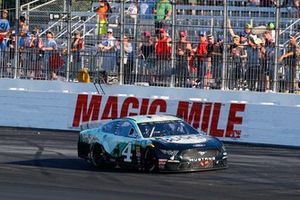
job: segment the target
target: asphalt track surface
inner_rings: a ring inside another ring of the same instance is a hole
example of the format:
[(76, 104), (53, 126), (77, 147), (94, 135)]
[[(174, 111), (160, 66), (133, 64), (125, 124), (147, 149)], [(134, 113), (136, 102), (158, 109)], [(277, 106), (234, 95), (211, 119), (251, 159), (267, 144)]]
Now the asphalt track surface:
[(59, 132), (23, 129), (0, 128), (0, 200), (73, 200), (92, 199), (103, 200), (118, 199), (122, 200), (149, 199), (203, 199), (207, 200), (214, 199), (253, 199), (258, 200), (275, 199), (300, 199), (300, 149), (274, 148), (232, 144), (226, 144), (229, 156), (229, 169), (223, 170), (190, 173), (148, 174), (140, 172), (116, 169), (95, 169), (88, 163), (78, 158), (76, 150), (78, 133), (72, 132)]

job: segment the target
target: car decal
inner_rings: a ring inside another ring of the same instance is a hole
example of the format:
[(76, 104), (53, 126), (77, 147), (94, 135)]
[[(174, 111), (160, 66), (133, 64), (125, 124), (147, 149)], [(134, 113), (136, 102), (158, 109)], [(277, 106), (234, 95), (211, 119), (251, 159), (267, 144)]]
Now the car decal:
[(167, 143), (185, 144), (193, 144), (200, 143), (204, 143), (208, 140), (206, 138), (200, 135), (186, 135), (184, 136), (168, 136), (157, 138), (156, 139), (162, 142)]

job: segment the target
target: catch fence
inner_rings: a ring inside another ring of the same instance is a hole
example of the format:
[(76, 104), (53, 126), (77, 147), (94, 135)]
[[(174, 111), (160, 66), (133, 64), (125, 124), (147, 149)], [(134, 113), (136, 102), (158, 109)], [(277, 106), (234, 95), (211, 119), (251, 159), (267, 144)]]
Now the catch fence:
[[(219, 1), (213, 0), (191, 1), (108, 1), (109, 9), (105, 11), (98, 1), (85, 5), (88, 9), (73, 6), (73, 10), (68, 13), (67, 6), (54, 1), (45, 6), (34, 9), (24, 9), (23, 13), (26, 17), (30, 33), (25, 36), (19, 36), (18, 40), (24, 41), (24, 45), (15, 52), (13, 48), (13, 34), (5, 38), (11, 42), (11, 47), (1, 49), (0, 73), (1, 77), (40, 79), (57, 79), (69, 81), (78, 81), (79, 72), (86, 68), (93, 81), (112, 82), (116, 84), (128, 84), (171, 87), (193, 87), (205, 89), (242, 90), (285, 92), (296, 93), (299, 89), (299, 63), (300, 51), (297, 45), (299, 36), (299, 5), (278, 1), (261, 1), (231, 0)], [(46, 36), (48, 31), (52, 32), (57, 45), (54, 49), (49, 51), (43, 48), (48, 42)], [(83, 47), (76, 46), (74, 36), (79, 33), (84, 43)], [(31, 47), (27, 45), (36, 36), (36, 45)], [(14, 62), (17, 57), (19, 62)]]

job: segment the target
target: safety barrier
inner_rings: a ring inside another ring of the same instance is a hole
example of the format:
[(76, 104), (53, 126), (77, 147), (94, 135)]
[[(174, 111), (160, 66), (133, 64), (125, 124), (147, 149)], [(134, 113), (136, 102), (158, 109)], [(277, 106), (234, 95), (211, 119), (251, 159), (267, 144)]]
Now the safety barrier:
[(241, 96), (241, 92), (213, 90), (206, 91), (202, 90), (181, 88), (167, 88), (136, 86), (102, 85), (105, 94), (98, 94), (94, 84), (64, 82), (58, 81), (40, 81), (0, 79), (0, 114), (5, 117), (0, 117), (0, 126), (24, 127), (63, 130), (80, 130), (80, 124), (99, 122), (113, 118), (139, 114), (169, 114), (181, 117), (193, 126), (208, 135), (214, 136), (226, 141), (262, 144), (282, 145), (300, 147), (299, 127), (298, 118), (300, 112), (299, 95), (270, 94), (244, 91)]

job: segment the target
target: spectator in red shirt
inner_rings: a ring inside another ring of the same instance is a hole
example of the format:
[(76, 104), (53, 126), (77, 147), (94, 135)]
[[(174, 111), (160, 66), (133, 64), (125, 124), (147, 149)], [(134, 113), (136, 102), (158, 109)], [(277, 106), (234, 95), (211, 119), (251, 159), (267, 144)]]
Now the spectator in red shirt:
[[(157, 57), (155, 66), (157, 67), (156, 71), (160, 76), (158, 81), (163, 81), (164, 83), (159, 83), (162, 84), (168, 83), (170, 82), (166, 80), (166, 78), (170, 78), (171, 72), (170, 60), (171, 54), (171, 43), (170, 45), (171, 39), (168, 34), (164, 28), (159, 29), (160, 35), (156, 43), (155, 48), (156, 57)], [(158, 82), (156, 81), (155, 81), (156, 83)]]
[(162, 59), (165, 60), (170, 58), (171, 54), (171, 46), (170, 41), (171, 43), (171, 39), (168, 35), (168, 34), (165, 29), (161, 28), (160, 31), (160, 35), (157, 41), (155, 48), (156, 55), (158, 59)]
[(199, 38), (199, 43), (196, 49), (194, 49), (196, 55), (197, 63), (197, 77), (199, 80), (201, 85), (203, 85), (203, 83), (204, 77), (206, 73), (207, 57), (208, 52), (207, 49), (207, 41), (206, 36), (204, 33), (200, 33)]

